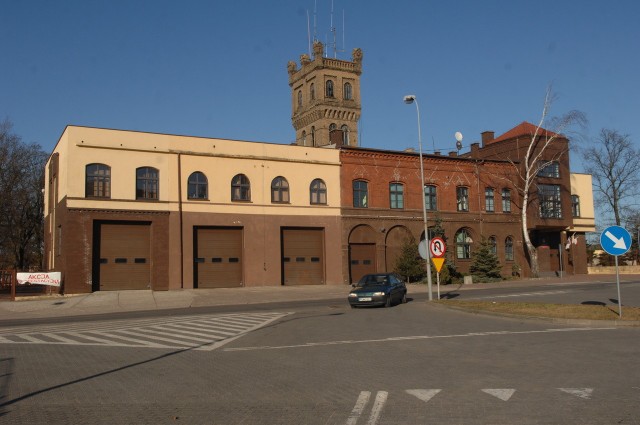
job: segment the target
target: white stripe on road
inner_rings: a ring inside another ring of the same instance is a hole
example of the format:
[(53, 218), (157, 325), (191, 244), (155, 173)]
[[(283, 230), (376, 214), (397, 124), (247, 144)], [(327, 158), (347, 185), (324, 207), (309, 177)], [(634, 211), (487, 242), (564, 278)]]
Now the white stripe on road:
[(373, 405), (371, 414), (368, 421), (367, 420), (367, 425), (374, 425), (377, 423), (383, 408), (388, 396), (388, 392), (384, 391), (378, 391), (376, 398)]
[[(351, 413), (345, 425), (356, 425), (370, 399), (371, 392), (362, 390)], [(368, 421), (365, 423), (368, 425), (375, 425), (377, 424), (388, 397), (388, 391), (378, 391), (376, 395)]]
[(345, 425), (356, 425), (358, 420), (362, 414), (370, 398), (371, 392), (367, 391), (361, 391), (361, 392), (351, 413)]
[(465, 299), (470, 300), (490, 299), (503, 298), (508, 298), (528, 296), (549, 295), (564, 294), (572, 291), (556, 290), (557, 291), (546, 291), (536, 292), (522, 293), (506, 295), (489, 296), (479, 297), (465, 297)]
[(332, 341), (279, 346), (256, 346), (231, 348), (227, 348), (223, 351), (245, 351), (268, 350), (298, 348), (306, 348), (322, 346), (357, 344), (404, 341), (419, 340), (457, 338), (483, 336), (506, 335), (541, 334), (548, 333), (589, 331), (614, 330), (618, 329), (614, 327), (601, 327), (599, 328), (564, 328), (540, 330), (522, 331), (503, 331), (481, 332), (463, 334), (445, 335), (425, 335), (401, 337), (394, 337), (379, 339), (357, 340), (352, 340)]

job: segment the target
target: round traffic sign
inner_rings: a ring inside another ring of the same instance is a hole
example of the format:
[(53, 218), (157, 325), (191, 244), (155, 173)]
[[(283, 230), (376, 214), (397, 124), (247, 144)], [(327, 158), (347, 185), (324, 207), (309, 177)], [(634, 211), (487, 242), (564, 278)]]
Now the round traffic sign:
[(443, 239), (439, 237), (435, 237), (430, 240), (430, 252), (432, 256), (433, 257), (438, 258), (444, 256), (446, 250), (446, 246), (444, 241)]
[(627, 230), (619, 226), (609, 226), (601, 233), (600, 242), (602, 249), (611, 255), (617, 256), (625, 254), (630, 249), (632, 240), (631, 236)]

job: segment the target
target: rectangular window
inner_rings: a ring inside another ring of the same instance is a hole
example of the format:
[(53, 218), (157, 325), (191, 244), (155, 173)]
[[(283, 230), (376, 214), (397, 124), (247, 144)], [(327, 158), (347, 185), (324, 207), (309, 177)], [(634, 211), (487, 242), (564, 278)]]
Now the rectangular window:
[(425, 191), (425, 208), (428, 210), (433, 211), (437, 210), (437, 190), (436, 186), (430, 185), (425, 185), (424, 189)]
[(580, 203), (579, 196), (575, 195), (572, 195), (572, 216), (575, 217), (580, 217)]
[(486, 212), (494, 212), (494, 189), (492, 188), (486, 188), (485, 191), (485, 208)]
[(390, 208), (395, 209), (404, 209), (404, 195), (403, 191), (404, 187), (402, 183), (390, 183)]
[(146, 262), (146, 258), (135, 258), (134, 261), (135, 264), (145, 264)]
[(511, 211), (511, 193), (509, 189), (503, 189), (502, 192), (502, 212), (505, 213), (510, 213)]
[(125, 258), (115, 258), (115, 263), (118, 264), (123, 264), (127, 263), (127, 259)]
[(356, 208), (368, 208), (368, 182), (360, 180), (353, 181), (353, 206)]
[(539, 213), (541, 218), (562, 218), (560, 187), (560, 185), (546, 185), (540, 184), (538, 188)]
[(553, 161), (548, 163), (541, 168), (538, 173), (538, 177), (543, 177), (558, 178), (560, 177), (559, 172), (559, 164), (557, 161)]
[(466, 187), (457, 187), (457, 211), (464, 212), (470, 211), (469, 210), (469, 201), (468, 188)]

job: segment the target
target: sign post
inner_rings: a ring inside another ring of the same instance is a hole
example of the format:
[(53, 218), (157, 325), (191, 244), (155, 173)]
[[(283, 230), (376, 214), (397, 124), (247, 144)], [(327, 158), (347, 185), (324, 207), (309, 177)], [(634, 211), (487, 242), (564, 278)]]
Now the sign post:
[(603, 231), (600, 237), (600, 244), (603, 250), (609, 254), (615, 257), (616, 278), (618, 297), (619, 315), (620, 319), (622, 316), (621, 299), (619, 273), (618, 256), (625, 254), (629, 249), (631, 245), (631, 236), (627, 230), (619, 226), (610, 226)]
[(446, 251), (446, 247), (445, 243), (443, 239), (439, 237), (435, 237), (430, 240), (429, 247), (432, 261), (436, 269), (437, 275), (437, 291), (438, 301), (440, 298), (440, 271), (442, 266), (444, 262), (444, 255)]

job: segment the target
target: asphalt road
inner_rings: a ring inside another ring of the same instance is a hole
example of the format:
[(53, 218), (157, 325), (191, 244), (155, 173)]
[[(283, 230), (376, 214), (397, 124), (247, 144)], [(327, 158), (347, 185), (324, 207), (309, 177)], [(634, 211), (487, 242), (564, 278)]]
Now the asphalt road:
[[(388, 308), (349, 309), (346, 300), (308, 303), (204, 310), (186, 315), (177, 312), (165, 317), (105, 317), (60, 323), (38, 323), (0, 328), (0, 422), (4, 424), (345, 424), (591, 424), (640, 424), (640, 328), (589, 327), (470, 314), (433, 306), (416, 297), (407, 304)], [(463, 291), (462, 297), (473, 296), (474, 291)], [(586, 299), (594, 299), (596, 293), (587, 293)], [(494, 296), (514, 295), (498, 291)]]

